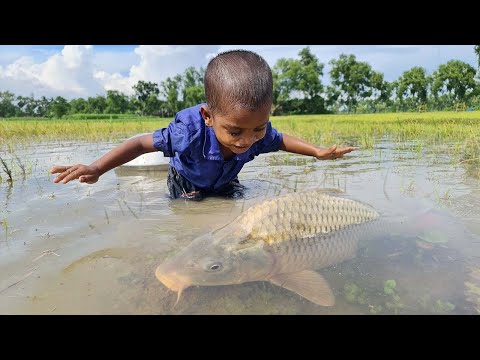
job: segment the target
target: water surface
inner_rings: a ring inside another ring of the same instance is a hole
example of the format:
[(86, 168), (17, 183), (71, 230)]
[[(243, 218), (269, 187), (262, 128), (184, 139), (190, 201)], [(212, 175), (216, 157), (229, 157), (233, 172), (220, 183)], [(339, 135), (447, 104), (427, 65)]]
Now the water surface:
[[(247, 188), (243, 199), (208, 198), (198, 203), (169, 199), (165, 172), (128, 172), (117, 170), (108, 172), (94, 185), (77, 183), (55, 184), (48, 170), (54, 165), (90, 163), (117, 144), (111, 143), (88, 143), (60, 142), (38, 144), (35, 148), (17, 147), (13, 151), (28, 170), (24, 180), (18, 170), (12, 187), (3, 172), (0, 190), (0, 313), (5, 314), (375, 314), (476, 314), (479, 307), (473, 286), (480, 286), (480, 278), (470, 271), (480, 266), (477, 260), (480, 253), (480, 187), (478, 179), (470, 177), (463, 166), (442, 155), (438, 148), (416, 150), (415, 144), (400, 146), (387, 142), (381, 143), (373, 150), (359, 150), (338, 161), (321, 161), (282, 152), (262, 155), (246, 165), (238, 177)], [(231, 220), (246, 208), (268, 198), (295, 191), (307, 191), (318, 187), (338, 189), (351, 198), (371, 204), (385, 217), (394, 218), (411, 215), (423, 209), (432, 211), (443, 219), (440, 223), (428, 224), (415, 235), (391, 234), (361, 250), (354, 259), (320, 271), (330, 283), (336, 297), (336, 306), (329, 308), (319, 306), (289, 291), (265, 282), (246, 283), (240, 285), (188, 288), (175, 308), (176, 294), (165, 288), (154, 276), (156, 266), (200, 235)], [(12, 164), (12, 152), (6, 152), (7, 163)]]

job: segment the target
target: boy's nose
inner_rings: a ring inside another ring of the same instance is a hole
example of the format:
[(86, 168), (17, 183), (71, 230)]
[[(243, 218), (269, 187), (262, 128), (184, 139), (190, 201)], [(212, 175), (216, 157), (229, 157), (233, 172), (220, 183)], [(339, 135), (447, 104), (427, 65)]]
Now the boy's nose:
[(238, 146), (245, 147), (249, 147), (254, 144), (257, 140), (255, 135), (252, 136), (244, 137), (240, 139), (240, 142)]
[(253, 143), (253, 141), (242, 141), (236, 146), (243, 147), (250, 147)]

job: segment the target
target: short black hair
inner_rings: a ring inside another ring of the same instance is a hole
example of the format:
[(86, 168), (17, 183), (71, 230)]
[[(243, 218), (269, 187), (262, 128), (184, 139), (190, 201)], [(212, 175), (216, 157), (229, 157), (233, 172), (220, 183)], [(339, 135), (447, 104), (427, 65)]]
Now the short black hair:
[(212, 112), (225, 113), (238, 108), (253, 110), (261, 109), (268, 105), (271, 106), (273, 99), (273, 87), (272, 72), (267, 62), (259, 55), (253, 52), (245, 50), (230, 50), (218, 54), (208, 63), (205, 74), (204, 81), (206, 100), (209, 108)]

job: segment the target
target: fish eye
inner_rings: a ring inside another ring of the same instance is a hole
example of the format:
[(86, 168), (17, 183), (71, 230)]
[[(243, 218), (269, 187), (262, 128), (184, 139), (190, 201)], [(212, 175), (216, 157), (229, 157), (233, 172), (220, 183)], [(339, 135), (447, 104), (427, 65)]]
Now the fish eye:
[(219, 262), (214, 262), (207, 265), (206, 270), (212, 272), (218, 271), (222, 269), (222, 264)]

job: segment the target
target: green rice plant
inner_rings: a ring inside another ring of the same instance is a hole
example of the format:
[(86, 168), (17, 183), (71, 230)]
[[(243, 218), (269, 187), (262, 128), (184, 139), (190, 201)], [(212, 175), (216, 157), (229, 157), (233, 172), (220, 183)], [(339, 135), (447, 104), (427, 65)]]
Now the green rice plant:
[(6, 173), (8, 177), (7, 181), (11, 183), (13, 183), (13, 179), (12, 172), (11, 168), (9, 168), (5, 160), (1, 157), (0, 158), (0, 162), (2, 165), (4, 172)]

